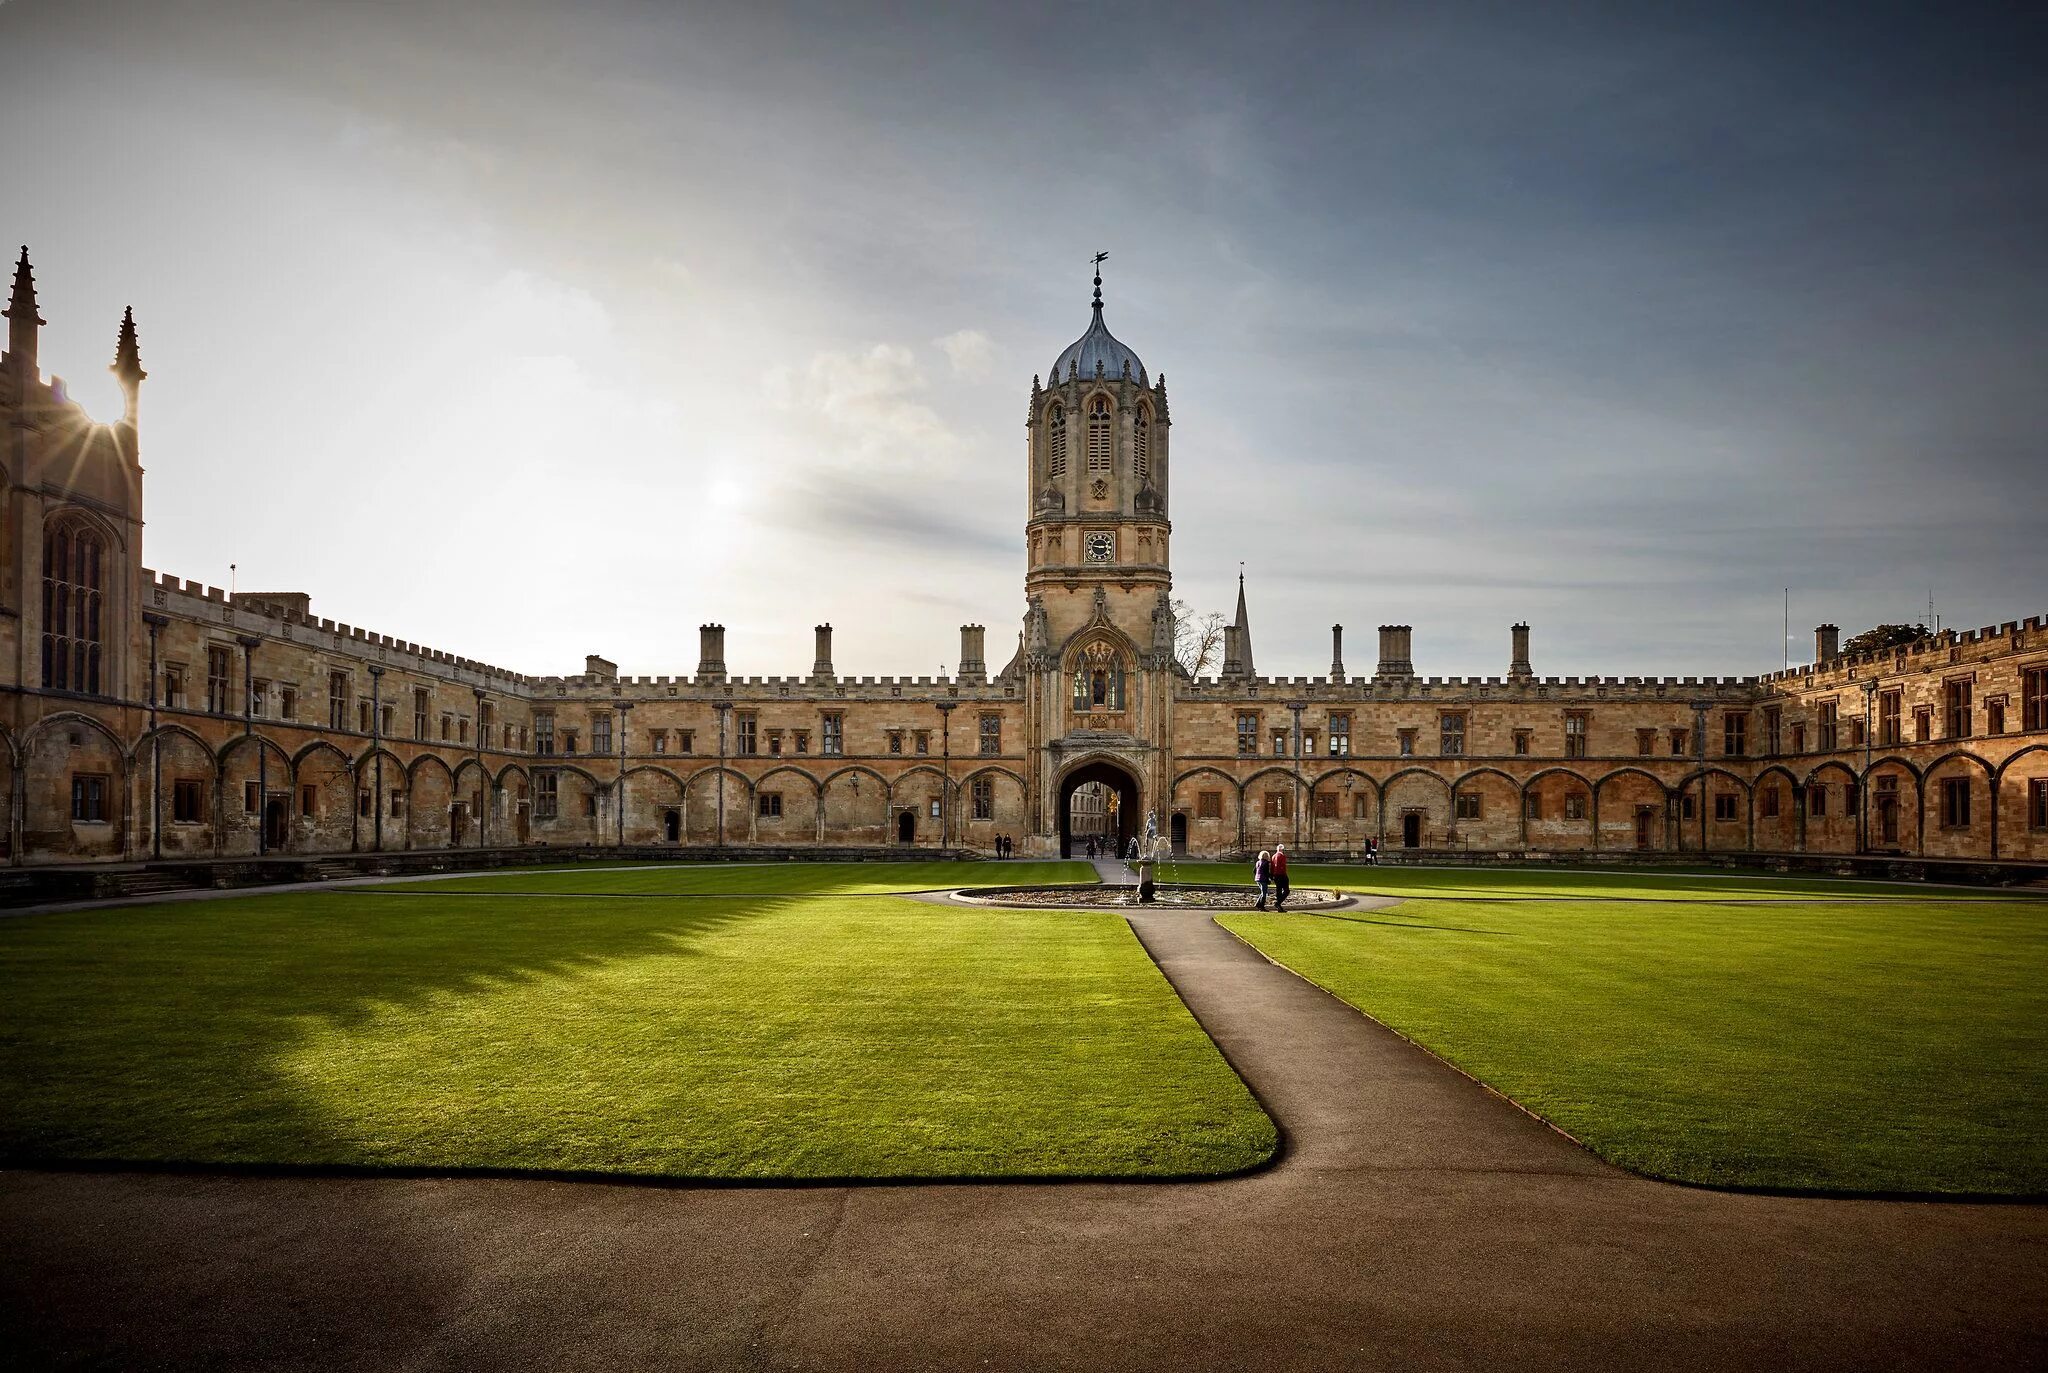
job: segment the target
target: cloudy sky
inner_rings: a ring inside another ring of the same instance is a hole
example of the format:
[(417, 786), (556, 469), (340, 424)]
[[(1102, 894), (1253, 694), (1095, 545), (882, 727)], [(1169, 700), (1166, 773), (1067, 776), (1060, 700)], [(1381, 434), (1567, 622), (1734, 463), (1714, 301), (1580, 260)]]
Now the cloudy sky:
[(44, 303), (43, 359), (97, 415), (118, 409), (105, 369), (121, 307), (135, 305), (143, 346), (149, 564), (209, 583), (310, 591), (318, 613), (535, 673), (574, 671), (595, 651), (635, 674), (691, 671), (699, 622), (722, 620), (736, 673), (807, 671), (812, 624), (833, 621), (841, 672), (927, 674), (952, 665), (960, 622), (987, 623), (991, 658), (1005, 659), (1022, 611), (1023, 421), (1030, 382), (1087, 323), (1087, 256), (1106, 249), (1109, 320), (1173, 396), (1177, 591), (1197, 609), (1226, 608), (1243, 561), (1263, 671), (1321, 672), (1332, 622), (1351, 626), (1350, 668), (1370, 670), (1376, 623), (1410, 622), (1423, 674), (1499, 673), (1512, 620), (1533, 620), (1539, 672), (1751, 672), (1781, 665), (1782, 588), (1791, 586), (1795, 662), (1824, 618), (1854, 629), (1924, 615), (1930, 587), (1945, 623), (1966, 626), (2048, 612), (2048, 37), (2029, 6), (1334, 6), (803, 5), (411, 0), (0, 0), (0, 241), (30, 243)]

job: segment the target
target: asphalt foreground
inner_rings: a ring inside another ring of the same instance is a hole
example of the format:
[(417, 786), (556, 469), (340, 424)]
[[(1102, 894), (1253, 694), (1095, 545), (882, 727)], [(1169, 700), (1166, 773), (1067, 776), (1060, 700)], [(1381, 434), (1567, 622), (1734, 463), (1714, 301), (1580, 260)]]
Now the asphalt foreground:
[(1262, 1173), (1218, 1182), (703, 1188), (466, 1179), (232, 1177), (23, 1171), (0, 1174), (0, 1362), (11, 1369), (737, 1369), (2032, 1368), (2048, 1360), (2048, 1207), (1768, 1197), (1678, 1187), (1625, 1174), (1254, 951), (1199, 914), (1144, 913), (1131, 924), (1197, 1017), (1283, 1128), (1283, 1156)]

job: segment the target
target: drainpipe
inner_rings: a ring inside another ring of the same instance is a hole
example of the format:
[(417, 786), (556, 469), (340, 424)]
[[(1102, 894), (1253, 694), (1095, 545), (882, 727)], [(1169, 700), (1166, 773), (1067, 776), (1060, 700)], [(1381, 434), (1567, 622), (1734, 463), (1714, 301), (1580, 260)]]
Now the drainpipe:
[(1700, 837), (1700, 851), (1703, 861), (1707, 853), (1708, 839), (1707, 813), (1709, 797), (1707, 780), (1705, 720), (1709, 702), (1694, 702), (1692, 706), (1695, 717), (1695, 750), (1698, 762), (1700, 777), (1699, 833)]
[(1871, 678), (1862, 683), (1865, 697), (1865, 751), (1863, 775), (1858, 781), (1858, 853), (1869, 853), (1869, 813), (1871, 802), (1869, 779), (1872, 763), (1874, 724), (1874, 700), (1877, 688), (1877, 679)]
[(717, 844), (721, 849), (725, 846), (725, 819), (724, 786), (727, 740), (726, 726), (731, 708), (731, 702), (714, 702), (714, 708), (717, 713), (718, 727), (718, 762), (716, 802), (717, 806)]
[[(260, 636), (238, 636), (238, 641), (244, 649), (245, 671), (245, 693), (244, 730), (245, 738), (253, 736), (253, 651), (261, 642)], [(259, 764), (259, 787), (256, 812), (258, 835), (257, 853), (259, 857), (267, 854), (267, 838), (263, 822), (265, 801), (267, 790), (267, 752), (261, 741), (257, 741)]]
[(483, 707), (486, 693), (482, 687), (472, 687), (476, 707), (473, 718), (473, 744), (479, 768), (478, 812), (479, 850), (488, 845), (488, 809), (493, 789), (491, 780), (483, 760)]
[(368, 668), (372, 684), (371, 717), (373, 748), (372, 814), (373, 818), (373, 851), (382, 852), (382, 820), (385, 802), (382, 778), (381, 717), (382, 706), (381, 689), (381, 678), (385, 670), (384, 666), (372, 664)]
[[(161, 861), (161, 741), (156, 732), (158, 721), (158, 680), (159, 676), (158, 639), (160, 630), (168, 625), (168, 616), (146, 611), (143, 617), (150, 635), (150, 665), (149, 716), (152, 741), (152, 791), (150, 811), (152, 860)], [(13, 846), (15, 862), (20, 862), (20, 844), (18, 833)]]
[(1298, 850), (1301, 846), (1301, 829), (1302, 821), (1301, 808), (1303, 775), (1302, 762), (1302, 715), (1306, 705), (1302, 701), (1287, 704), (1293, 719), (1292, 747), (1294, 780), (1293, 811), (1293, 842)]
[(938, 703), (937, 707), (941, 715), (942, 735), (941, 846), (942, 850), (950, 847), (950, 822), (952, 795), (952, 785), (950, 771), (950, 748), (949, 733), (950, 715), (958, 703), (947, 701)]
[(623, 828), (626, 799), (625, 789), (627, 712), (631, 709), (630, 703), (618, 702), (616, 706), (618, 731), (618, 772), (616, 806), (616, 846), (623, 849)]

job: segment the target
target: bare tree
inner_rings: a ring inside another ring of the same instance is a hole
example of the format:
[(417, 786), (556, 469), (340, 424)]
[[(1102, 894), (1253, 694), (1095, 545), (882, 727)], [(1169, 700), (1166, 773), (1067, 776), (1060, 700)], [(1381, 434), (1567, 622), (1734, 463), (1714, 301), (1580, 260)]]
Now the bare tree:
[(1197, 617), (1184, 601), (1176, 600), (1171, 606), (1175, 627), (1175, 657), (1183, 669), (1191, 679), (1220, 666), (1223, 653), (1224, 629), (1227, 622), (1224, 614), (1213, 612)]

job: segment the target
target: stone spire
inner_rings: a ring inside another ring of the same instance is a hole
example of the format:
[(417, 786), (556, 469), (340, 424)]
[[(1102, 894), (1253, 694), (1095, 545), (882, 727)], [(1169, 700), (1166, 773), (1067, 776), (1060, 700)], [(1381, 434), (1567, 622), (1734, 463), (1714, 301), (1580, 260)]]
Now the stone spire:
[(117, 340), (116, 354), (109, 370), (120, 382), (125, 398), (125, 420), (132, 425), (137, 419), (140, 384), (148, 375), (141, 366), (132, 306), (125, 309)]
[(1223, 676), (1254, 676), (1255, 672), (1243, 573), (1241, 569), (1240, 573), (1235, 618), (1226, 636), (1226, 652)]
[(46, 322), (38, 316), (32, 268), (29, 262), (27, 248), (23, 245), (17, 262), (9, 305), (3, 313), (9, 323), (7, 352), (17, 365), (31, 375), (38, 373), (37, 328)]

